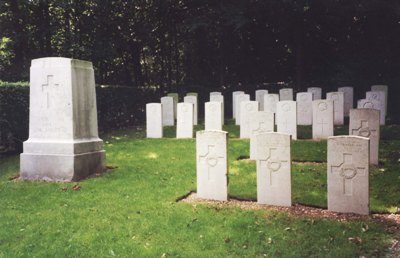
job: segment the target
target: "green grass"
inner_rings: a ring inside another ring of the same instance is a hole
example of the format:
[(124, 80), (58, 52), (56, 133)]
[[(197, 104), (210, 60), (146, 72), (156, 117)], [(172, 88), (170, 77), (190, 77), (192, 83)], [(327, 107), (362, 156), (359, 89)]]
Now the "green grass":
[[(0, 257), (163, 257), (218, 257), (332, 257), (385, 256), (394, 236), (385, 230), (385, 226), (370, 219), (342, 222), (331, 219), (320, 219), (305, 217), (296, 217), (282, 212), (263, 210), (244, 210), (232, 206), (222, 207), (176, 202), (177, 199), (196, 189), (195, 139), (175, 140), (175, 127), (167, 127), (164, 132), (167, 138), (161, 139), (144, 139), (144, 129), (139, 127), (129, 130), (119, 131), (103, 136), (107, 153), (107, 164), (118, 168), (99, 177), (90, 178), (79, 183), (81, 190), (73, 190), (74, 183), (53, 183), (10, 181), (9, 177), (18, 174), (19, 156), (13, 156), (0, 159)], [(292, 143), (293, 161), (317, 161), (313, 162), (293, 162), (292, 167), (293, 202), (326, 208), (326, 141), (315, 142), (308, 140), (299, 140)], [(395, 137), (389, 141), (382, 141), (380, 167), (371, 167), (370, 186), (370, 207), (373, 212), (394, 212), (400, 204), (399, 161), (400, 138)], [(230, 122), (223, 127), (230, 132), (229, 147), (229, 195), (233, 197), (256, 200), (256, 183), (255, 162), (245, 159), (249, 154), (249, 141), (237, 139), (239, 129)], [(394, 126), (385, 130), (386, 134), (399, 135), (400, 127)], [(303, 127), (300, 138), (310, 134), (310, 128)], [(359, 237), (363, 240), (357, 243), (348, 239)]]

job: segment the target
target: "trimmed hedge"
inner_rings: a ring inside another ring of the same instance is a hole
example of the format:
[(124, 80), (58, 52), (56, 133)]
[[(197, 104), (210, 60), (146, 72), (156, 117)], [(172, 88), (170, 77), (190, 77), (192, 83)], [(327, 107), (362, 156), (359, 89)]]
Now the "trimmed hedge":
[[(114, 86), (96, 86), (97, 107), (99, 131), (102, 132), (143, 124), (145, 120), (145, 104), (151, 102), (159, 102), (159, 97), (154, 90), (147, 90), (135, 89), (130, 87)], [(28, 138), (29, 126), (29, 87), (20, 87), (25, 84), (19, 85), (14, 84), (12, 85), (3, 85), (0, 88), (0, 153), (13, 152), (18, 152), (22, 151), (22, 142)]]

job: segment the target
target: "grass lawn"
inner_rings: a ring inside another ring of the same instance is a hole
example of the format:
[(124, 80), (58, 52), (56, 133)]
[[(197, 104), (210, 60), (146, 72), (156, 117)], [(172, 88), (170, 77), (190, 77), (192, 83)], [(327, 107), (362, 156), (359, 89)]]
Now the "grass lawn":
[[(291, 215), (284, 212), (269, 210), (246, 210), (231, 206), (222, 207), (204, 204), (183, 203), (175, 201), (196, 188), (195, 139), (175, 140), (175, 127), (165, 127), (165, 139), (145, 139), (143, 127), (114, 132), (103, 136), (107, 153), (107, 165), (117, 167), (109, 173), (77, 183), (53, 183), (12, 181), (8, 179), (18, 174), (19, 156), (4, 157), (0, 159), (0, 257), (337, 257), (382, 256), (389, 255), (389, 249), (396, 234), (387, 231), (386, 225), (369, 218), (344, 221)], [(292, 143), (293, 164), (292, 169), (293, 202), (297, 203), (326, 208), (326, 141), (297, 140)], [(396, 212), (400, 204), (400, 126), (386, 126), (382, 131), (379, 167), (370, 166), (370, 208), (372, 212), (387, 213)], [(249, 141), (237, 139), (239, 132), (238, 127), (230, 123), (223, 128), (229, 132), (229, 195), (233, 197), (256, 200), (256, 181), (255, 162), (245, 159), (249, 154)], [(299, 138), (304, 139), (311, 135), (311, 127), (300, 127)], [(347, 127), (338, 128), (336, 132), (346, 132)], [(197, 131), (203, 128), (197, 125)]]

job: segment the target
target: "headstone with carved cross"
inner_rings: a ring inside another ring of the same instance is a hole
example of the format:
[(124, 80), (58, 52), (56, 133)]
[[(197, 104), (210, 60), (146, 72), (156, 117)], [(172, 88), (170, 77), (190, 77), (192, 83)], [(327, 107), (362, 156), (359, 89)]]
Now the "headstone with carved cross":
[(161, 97), (162, 111), (163, 126), (174, 126), (175, 122), (174, 115), (174, 101), (173, 97), (167, 96), (163, 97)]
[(178, 103), (177, 108), (177, 119), (176, 134), (176, 138), (193, 138), (193, 108), (194, 108), (192, 103)]
[(214, 94), (216, 95), (210, 95), (210, 102), (220, 102), (222, 103), (222, 107), (221, 116), (222, 125), (224, 125), (224, 120), (225, 116), (224, 115), (225, 111), (224, 106), (224, 96), (222, 95), (218, 95)]
[(228, 197), (228, 180), (227, 151), (227, 145), (228, 133), (223, 131), (213, 130), (211, 131), (198, 131), (196, 134), (196, 147), (197, 169), (197, 195), (200, 198), (225, 201)]
[(329, 136), (333, 136), (334, 132), (333, 117), (333, 102), (330, 100), (314, 100), (312, 104), (313, 114), (312, 134), (312, 138), (316, 140), (319, 139), (327, 139)]
[(235, 123), (236, 125), (240, 125), (241, 121), (240, 122), (241, 117), (240, 113), (241, 111), (240, 106), (241, 108), (241, 102), (246, 101), (250, 101), (250, 95), (248, 94), (240, 94), (236, 95), (236, 112)]
[(222, 121), (221, 117), (222, 107), (222, 102), (214, 101), (212, 102), (206, 102), (205, 105), (205, 130), (222, 130)]
[(379, 114), (379, 110), (371, 109), (351, 109), (350, 112), (349, 135), (353, 135), (365, 137), (370, 139), (370, 163), (378, 166), (379, 158), (379, 143), (380, 133)]
[(291, 193), (291, 137), (287, 134), (273, 132), (256, 134), (256, 148), (257, 186), (257, 202), (261, 204), (284, 206), (291, 206), (292, 202)]
[(297, 138), (297, 119), (296, 102), (294, 101), (279, 101), (277, 104), (277, 111), (276, 115), (277, 125), (277, 132), (286, 133), (291, 135), (292, 139), (296, 140)]
[(326, 98), (327, 100), (331, 100), (333, 101), (334, 119), (334, 125), (344, 125), (344, 93), (342, 92), (330, 92), (326, 94)]
[(284, 88), (279, 90), (279, 97), (280, 101), (283, 101), (287, 100), (291, 101), (295, 100), (293, 98), (293, 89), (291, 88)]
[(149, 103), (147, 104), (146, 105), (146, 134), (147, 138), (161, 138), (163, 137), (162, 116), (162, 104), (160, 103)]
[(265, 94), (264, 97), (264, 111), (270, 112), (274, 113), (275, 119), (275, 125), (277, 124), (276, 117), (277, 104), (279, 101), (279, 94)]
[(250, 129), (251, 133), (250, 142), (250, 159), (252, 160), (256, 160), (256, 135), (262, 133), (269, 132), (273, 132), (274, 130), (274, 114), (270, 112), (264, 111), (258, 111), (260, 112), (251, 113), (250, 116)]
[(319, 87), (309, 87), (308, 89), (307, 87), (307, 92), (311, 92), (313, 95), (313, 100), (318, 100), (322, 98), (322, 89)]
[(91, 62), (66, 58), (52, 57), (32, 60), (30, 71), (30, 103), (29, 126), (29, 139), (24, 142), (21, 157), (21, 178), (29, 180), (65, 181), (76, 181), (95, 173), (103, 172), (105, 165), (105, 153), (103, 149), (103, 142), (98, 136), (97, 112), (94, 73)]
[(344, 116), (348, 118), (349, 114), (350, 109), (353, 109), (354, 103), (354, 91), (353, 87), (347, 86), (343, 87), (339, 87), (338, 89), (338, 92), (343, 92), (344, 96)]
[(328, 210), (336, 212), (364, 214), (365, 215), (369, 213), (369, 139), (364, 137), (354, 136), (334, 136), (328, 138), (327, 180), (328, 196)]
[(232, 93), (232, 118), (236, 119), (236, 96), (240, 94), (245, 94), (245, 92), (243, 91), (235, 91), (233, 92)]
[(376, 103), (380, 106), (374, 106), (374, 108), (378, 108), (380, 111), (380, 123), (381, 125), (385, 125), (385, 120), (386, 116), (385, 107), (386, 104), (385, 93), (384, 91), (368, 91), (370, 92), (366, 92), (366, 100), (377, 101)]
[(197, 96), (191, 95), (184, 97), (184, 102), (187, 103), (192, 103), (193, 105), (193, 124), (196, 125), (198, 124), (198, 100)]
[[(373, 99), (361, 99), (357, 101), (357, 109), (365, 109), (363, 108), (370, 109), (374, 109), (380, 111), (381, 107), (381, 104), (379, 100)], [(385, 117), (383, 113), (381, 112), (379, 112), (380, 116), (379, 121), (380, 121), (380, 125), (384, 125), (385, 121)]]
[(312, 125), (312, 93), (310, 92), (300, 92), (296, 94), (297, 114), (297, 124), (300, 125)]
[(385, 92), (385, 96), (384, 100), (385, 106), (385, 115), (387, 114), (387, 110), (388, 96), (388, 86), (386, 85), (372, 85), (371, 87), (371, 91), (381, 91)]
[(177, 93), (168, 93), (167, 96), (173, 97), (174, 105), (174, 120), (177, 119), (177, 105), (179, 101), (179, 94)]
[(240, 107), (240, 116), (241, 114), (240, 123), (240, 138), (245, 139), (249, 139), (251, 135), (250, 125), (251, 121), (251, 119), (250, 114), (253, 113), (258, 112), (259, 108), (259, 103), (256, 101), (242, 101)]
[(259, 109), (260, 111), (264, 111), (264, 95), (267, 94), (268, 94), (268, 90), (262, 89), (260, 89), (255, 91), (255, 100), (259, 102)]

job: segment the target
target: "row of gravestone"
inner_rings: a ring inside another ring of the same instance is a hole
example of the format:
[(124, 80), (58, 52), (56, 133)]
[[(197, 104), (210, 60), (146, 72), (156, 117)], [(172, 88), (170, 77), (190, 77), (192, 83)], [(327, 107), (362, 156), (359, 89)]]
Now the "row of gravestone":
[[(354, 136), (334, 136), (328, 138), (327, 181), (328, 210), (338, 212), (365, 214), (369, 214), (369, 138)], [(256, 157), (257, 191), (257, 203), (281, 206), (292, 206), (291, 153), (291, 136), (283, 133), (270, 132), (257, 134)], [(197, 194), (198, 198), (226, 201), (228, 197), (228, 166), (227, 161), (228, 133), (223, 131), (211, 130), (209, 131), (198, 131), (196, 138)]]

